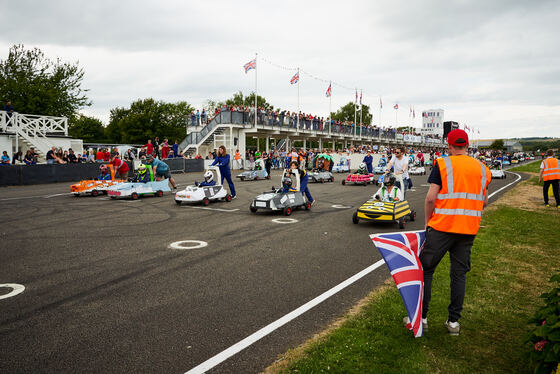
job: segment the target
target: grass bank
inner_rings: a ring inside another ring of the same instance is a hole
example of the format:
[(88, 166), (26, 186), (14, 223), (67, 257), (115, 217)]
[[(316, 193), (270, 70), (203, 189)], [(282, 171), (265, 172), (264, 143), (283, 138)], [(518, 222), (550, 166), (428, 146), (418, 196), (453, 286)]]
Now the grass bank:
[(542, 162), (542, 160), (538, 160), (533, 162), (532, 162), (522, 165), (508, 169), (507, 168), (508, 171), (517, 172), (540, 173), (540, 166)]
[(447, 317), (447, 307), (449, 300), (449, 261), (447, 255), (436, 271), (433, 287), (433, 297), (429, 317), (429, 330), (424, 337), (416, 339), (401, 325), (405, 311), (399, 293), (391, 280), (363, 300), (359, 309), (336, 323), (334, 327), (314, 338), (309, 342), (286, 353), (267, 369), (266, 373), (478, 373), (532, 372), (524, 352), (531, 348), (523, 343), (523, 337), (529, 328), (527, 321), (541, 303), (539, 294), (550, 287), (547, 281), (560, 264), (560, 229), (560, 213), (557, 209), (545, 208), (532, 200), (520, 199), (518, 195), (530, 192), (532, 196), (539, 196), (539, 187), (529, 182), (523, 182), (486, 210), (483, 223), (474, 245), (472, 256), (472, 269), (468, 276), (466, 299), (461, 324), (461, 334), (458, 338), (449, 336), (443, 324)]

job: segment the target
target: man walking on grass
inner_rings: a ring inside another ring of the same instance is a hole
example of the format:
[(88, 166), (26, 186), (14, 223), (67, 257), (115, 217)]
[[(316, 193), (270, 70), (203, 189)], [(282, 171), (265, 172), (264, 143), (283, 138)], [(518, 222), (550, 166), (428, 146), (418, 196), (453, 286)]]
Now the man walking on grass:
[(551, 185), (556, 203), (558, 208), (560, 208), (560, 195), (559, 191), (560, 169), (560, 161), (553, 157), (553, 150), (548, 150), (546, 154), (547, 158), (542, 161), (540, 168), (539, 183), (544, 179), (543, 191), (544, 203), (546, 207), (549, 207), (549, 189)]
[(424, 274), (424, 291), (422, 315), (423, 328), (427, 331), (427, 316), (430, 301), (433, 276), (436, 267), (448, 251), (450, 255), (451, 296), (448, 311), (448, 319), (445, 323), (450, 335), (459, 335), (460, 327), (458, 322), (462, 311), (466, 285), (466, 275), (470, 268), (470, 260), (471, 248), (480, 226), (483, 207), (488, 203), (487, 187), (491, 180), (491, 173), (487, 167), (475, 159), (467, 155), (468, 147), (468, 135), (464, 130), (456, 129), (447, 134), (450, 156), (437, 159), (428, 180), (430, 187), (426, 197), (425, 205), (426, 238), (420, 257)]

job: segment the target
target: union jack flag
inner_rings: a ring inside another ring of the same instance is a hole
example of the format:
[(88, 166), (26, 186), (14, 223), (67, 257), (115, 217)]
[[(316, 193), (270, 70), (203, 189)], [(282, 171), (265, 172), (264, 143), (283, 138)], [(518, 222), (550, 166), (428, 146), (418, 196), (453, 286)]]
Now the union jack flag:
[(398, 288), (406, 308), (410, 323), (407, 327), (413, 331), (415, 337), (422, 337), (422, 313), (423, 291), (424, 283), (422, 266), (419, 259), (420, 253), (425, 240), (426, 231), (415, 231), (411, 232), (401, 232), (369, 235), (384, 259)]
[(299, 72), (298, 72), (291, 78), (290, 82), (291, 84), (295, 84), (298, 83), (299, 79)]
[(399, 109), (399, 107), (398, 103), (394, 105), (394, 109), (397, 110)]
[(331, 97), (332, 91), (331, 84), (329, 84), (329, 86), (326, 92), (326, 97)]
[(246, 73), (252, 69), (256, 69), (256, 59), (253, 59), (244, 65), (245, 74)]

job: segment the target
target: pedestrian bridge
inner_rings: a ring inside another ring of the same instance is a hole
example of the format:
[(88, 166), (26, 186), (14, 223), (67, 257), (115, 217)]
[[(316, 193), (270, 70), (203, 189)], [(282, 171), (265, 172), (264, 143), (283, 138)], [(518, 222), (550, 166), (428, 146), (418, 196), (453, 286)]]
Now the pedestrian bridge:
[(442, 140), (423, 136), (398, 133), (393, 129), (386, 129), (363, 125), (346, 125), (333, 123), (327, 120), (299, 118), (280, 114), (264, 113), (258, 113), (255, 124), (254, 112), (231, 111), (225, 110), (217, 114), (209, 123), (196, 126), (187, 126), (188, 135), (181, 143), (179, 148), (186, 155), (194, 155), (198, 153), (204, 155), (223, 144), (232, 154), (237, 148), (243, 155), (246, 147), (246, 136), (251, 136), (259, 139), (266, 138), (266, 151), (273, 146), (278, 149), (290, 149), (296, 141), (301, 144), (303, 148), (336, 149), (362, 145), (393, 146), (399, 145), (438, 148), (444, 147)]

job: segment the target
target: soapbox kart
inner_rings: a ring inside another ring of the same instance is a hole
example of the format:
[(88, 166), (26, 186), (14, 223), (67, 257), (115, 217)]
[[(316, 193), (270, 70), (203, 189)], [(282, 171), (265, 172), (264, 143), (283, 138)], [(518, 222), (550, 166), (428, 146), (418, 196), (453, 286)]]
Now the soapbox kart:
[(211, 201), (223, 200), (229, 203), (232, 199), (232, 197), (220, 183), (221, 179), (219, 168), (213, 167), (206, 169), (215, 173), (217, 175), (215, 176), (216, 184), (212, 186), (203, 186), (195, 185), (187, 186), (183, 191), (178, 191), (175, 195), (175, 203), (180, 206), (182, 202), (190, 203), (201, 203), (206, 206), (210, 204)]
[(411, 166), (408, 172), (412, 175), (426, 175), (426, 171), (425, 167), (417, 166)]
[(110, 180), (100, 180), (96, 179), (84, 180), (70, 186), (71, 193), (78, 197), (83, 194), (88, 194), (92, 196), (97, 196), (101, 193), (106, 194), (108, 187), (121, 183), (126, 182), (123, 180), (115, 179), (115, 172), (114, 168), (112, 164), (106, 165), (110, 172), (111, 178)]
[(381, 174), (385, 173), (385, 169), (388, 163), (386, 158), (384, 157), (382, 157), (379, 161), (377, 166), (373, 169), (374, 174)]
[(497, 161), (494, 161), (490, 169), (492, 177), (492, 179), (504, 179), (506, 178), (506, 174), (503, 170), (502, 164), (499, 160), (495, 160)]
[(341, 156), (340, 160), (338, 164), (334, 165), (332, 171), (337, 173), (350, 172), (349, 163), (348, 165), (348, 160), (345, 156)]
[(343, 186), (344, 185), (348, 183), (360, 184), (361, 185), (367, 186), (367, 184), (371, 183), (371, 184), (375, 183), (375, 175), (372, 173), (368, 173), (364, 174), (352, 173), (354, 174), (349, 174), (345, 180), (344, 178), (341, 182)]
[(407, 220), (412, 221), (416, 220), (416, 212), (410, 208), (409, 204), (406, 200), (394, 202), (387, 202), (379, 201), (373, 198), (371, 198), (361, 205), (353, 215), (352, 220), (354, 224), (358, 224), (360, 220), (379, 222), (388, 222), (392, 223), (396, 222), (399, 224), (399, 228), (404, 229)]
[[(281, 189), (276, 189), (273, 187), (271, 191), (260, 194), (254, 199), (249, 208), (252, 213), (255, 213), (259, 210), (282, 211), (285, 216), (291, 215), (294, 210), (302, 206), (306, 210), (311, 209), (311, 203), (306, 200), (306, 199), (300, 191), (300, 186), (299, 173), (295, 173), (295, 177), (297, 185), (288, 192), (285, 192)], [(282, 180), (286, 174), (286, 171), (283, 172)]]
[(309, 182), (318, 182), (322, 183), (327, 182), (334, 182), (334, 178), (332, 174), (329, 170), (332, 162), (332, 157), (325, 154), (321, 154), (316, 156), (314, 162), (313, 169), (306, 174), (308, 174)]
[(152, 171), (151, 165), (146, 165), (150, 179), (151, 180), (145, 183), (141, 182), (124, 182), (108, 187), (107, 194), (113, 199), (124, 197), (129, 197), (135, 200), (144, 195), (155, 195), (158, 197), (162, 197), (164, 192), (171, 192), (168, 179), (157, 181)]
[(253, 170), (247, 170), (236, 176), (238, 178), (242, 181), (246, 181), (264, 179), (270, 179), (270, 177), (267, 173), (265, 167), (263, 159), (257, 159), (253, 168)]

